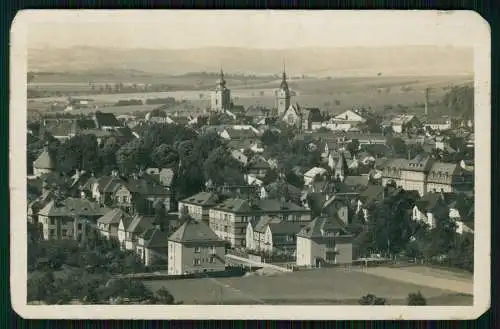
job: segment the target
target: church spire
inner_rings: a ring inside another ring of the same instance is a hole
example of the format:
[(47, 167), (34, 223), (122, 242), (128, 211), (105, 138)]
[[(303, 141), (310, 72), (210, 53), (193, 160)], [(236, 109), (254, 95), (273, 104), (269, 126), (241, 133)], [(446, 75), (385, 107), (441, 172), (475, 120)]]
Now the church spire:
[(224, 77), (224, 73), (221, 65), (220, 69), (219, 74), (218, 84), (222, 86), (224, 86), (226, 83)]
[(286, 79), (287, 78), (286, 73), (285, 60), (283, 60), (283, 64), (282, 79), (281, 83), (280, 88), (284, 90), (288, 90), (288, 87)]

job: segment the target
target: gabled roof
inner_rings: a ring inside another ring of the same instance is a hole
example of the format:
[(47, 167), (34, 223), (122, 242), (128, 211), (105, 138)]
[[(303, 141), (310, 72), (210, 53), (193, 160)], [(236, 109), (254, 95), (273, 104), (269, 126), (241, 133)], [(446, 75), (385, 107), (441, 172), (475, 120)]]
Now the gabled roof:
[(250, 160), (247, 165), (247, 167), (254, 169), (270, 169), (270, 164), (261, 156), (257, 155), (250, 159)]
[(155, 227), (147, 230), (142, 233), (141, 236), (144, 240), (144, 247), (149, 248), (165, 248), (165, 252), (166, 254), (166, 249), (168, 246), (169, 235), (169, 231), (165, 229), (163, 230), (160, 229)]
[(349, 235), (344, 223), (336, 216), (330, 217), (317, 217), (305, 227), (301, 229), (297, 236), (308, 238), (318, 238), (328, 236), (328, 234), (332, 234), (338, 233), (341, 235)]
[(44, 149), (44, 150), (40, 156), (35, 160), (33, 164), (33, 168), (38, 169), (51, 169), (51, 170), (55, 169), (55, 163), (49, 153), (48, 149)]
[(158, 183), (142, 178), (130, 178), (127, 182), (126, 187), (133, 193), (137, 193), (143, 195), (169, 195), (169, 190), (162, 186)]
[(136, 234), (140, 234), (146, 230), (149, 229), (153, 228), (153, 225), (154, 219), (152, 216), (148, 216), (136, 215), (132, 220), (126, 229), (126, 231), (132, 233)]
[(116, 208), (108, 212), (103, 216), (96, 221), (102, 224), (119, 224), (121, 219), (125, 217), (130, 218), (130, 216), (120, 209)]
[(273, 236), (276, 235), (297, 235), (304, 225), (303, 223), (297, 222), (272, 222), (267, 225), (270, 229)]
[(181, 200), (181, 202), (189, 204), (191, 204), (203, 206), (211, 206), (215, 205), (218, 201), (219, 200), (219, 196), (217, 194), (209, 192), (199, 192), (199, 193)]
[(97, 123), (100, 127), (104, 126), (119, 127), (121, 126), (120, 122), (118, 121), (113, 113), (95, 112), (94, 117)]
[(208, 225), (200, 221), (196, 221), (192, 219), (189, 219), (181, 225), (167, 240), (182, 243), (218, 243), (222, 242), (212, 230)]
[(55, 200), (50, 201), (45, 207), (40, 210), (39, 214), (43, 216), (49, 216), (47, 217), (58, 216), (101, 216), (109, 212), (110, 208), (102, 207), (96, 203), (86, 199), (76, 198), (68, 198), (60, 202), (56, 202)]

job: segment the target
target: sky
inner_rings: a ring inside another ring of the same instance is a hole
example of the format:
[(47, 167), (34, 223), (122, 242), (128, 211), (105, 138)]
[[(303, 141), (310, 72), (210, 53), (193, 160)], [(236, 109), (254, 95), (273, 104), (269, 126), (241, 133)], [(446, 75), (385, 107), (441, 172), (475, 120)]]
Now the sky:
[(16, 17), (13, 30), (16, 24), (27, 24), (27, 34), (28, 48), (42, 48), (46, 47), (67, 48), (76, 46), (165, 49), (183, 49), (207, 47), (235, 47), (277, 49), (304, 47), (342, 47), (359, 46), (374, 47), (381, 46), (424, 45), (473, 46), (479, 39), (484, 40), (484, 32), (489, 33), (487, 24), (478, 14), (468, 11), (457, 12), (415, 11), (283, 11), (262, 10), (258, 11), (156, 10), (136, 10), (132, 11), (104, 10), (57, 10), (45, 11), (26, 10)]

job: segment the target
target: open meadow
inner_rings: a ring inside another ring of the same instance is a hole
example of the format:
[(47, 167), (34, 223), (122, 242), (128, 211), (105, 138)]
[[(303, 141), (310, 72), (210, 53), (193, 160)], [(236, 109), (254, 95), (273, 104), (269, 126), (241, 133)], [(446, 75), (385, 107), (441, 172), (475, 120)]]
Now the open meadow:
[(327, 269), (305, 270), (292, 273), (280, 273), (267, 276), (248, 276), (244, 277), (189, 279), (184, 280), (144, 281), (147, 287), (154, 290), (164, 287), (172, 293), (176, 299), (187, 304), (329, 304), (356, 305), (359, 298), (370, 293), (386, 299), (392, 305), (404, 305), (409, 293), (420, 291), (427, 300), (429, 305), (472, 305), (472, 295), (444, 288), (429, 287), (423, 283), (419, 284), (405, 282), (398, 279), (391, 279), (358, 271), (347, 271), (342, 268), (329, 268)]
[[(423, 111), (424, 93), (425, 88), (431, 88), (429, 96), (430, 103), (441, 101), (444, 95), (451, 86), (472, 83), (472, 77), (463, 76), (403, 77), (382, 77), (324, 78), (289, 79), (289, 86), (296, 95), (291, 99), (304, 107), (318, 107), (332, 113), (337, 113), (355, 106), (369, 107), (375, 111), (383, 111), (386, 105), (410, 107), (413, 111)], [(32, 87), (54, 91), (59, 88), (70, 94), (72, 88), (79, 93), (76, 97), (87, 97), (92, 99), (98, 104), (113, 104), (120, 100), (158, 98), (173, 97), (177, 100), (186, 100), (194, 109), (206, 109), (210, 103), (211, 86), (216, 83), (214, 77), (189, 77), (168, 77), (163, 83), (174, 85), (178, 88), (182, 85), (182, 90), (162, 92), (148, 92), (111, 94), (81, 95), (82, 89), (90, 90), (87, 82), (36, 82)], [(278, 78), (273, 80), (261, 78), (243, 78), (239, 80), (227, 80), (228, 87), (232, 90), (232, 97), (235, 104), (246, 107), (258, 105), (272, 108), (275, 104), (275, 91), (279, 84)], [(68, 97), (44, 97), (29, 100), (28, 110), (35, 109), (42, 111), (55, 101), (66, 101)], [(128, 109), (117, 107), (102, 107), (101, 112), (130, 113)], [(150, 110), (145, 107), (144, 111)]]

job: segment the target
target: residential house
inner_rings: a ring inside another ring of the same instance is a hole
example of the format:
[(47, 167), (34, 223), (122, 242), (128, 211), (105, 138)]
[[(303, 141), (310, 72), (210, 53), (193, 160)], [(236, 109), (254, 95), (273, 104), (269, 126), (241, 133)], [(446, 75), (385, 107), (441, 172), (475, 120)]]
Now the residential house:
[(168, 264), (168, 240), (171, 232), (167, 229), (156, 226), (145, 230), (138, 238), (136, 248), (136, 252), (139, 257), (145, 266), (159, 265)]
[(219, 134), (223, 139), (230, 140), (245, 140), (250, 139), (250, 140), (259, 138), (258, 137), (258, 130), (252, 127), (251, 126), (246, 129), (239, 127), (235, 128), (234, 126), (225, 129), (221, 132)]
[(209, 210), (214, 206), (220, 201), (220, 197), (217, 193), (209, 192), (200, 192), (196, 194), (179, 201), (178, 207), (181, 214), (184, 208), (186, 210), (188, 215), (194, 219), (200, 221), (209, 222)]
[(397, 191), (397, 189), (393, 187), (388, 186), (372, 185), (368, 185), (364, 190), (360, 192), (357, 198), (357, 203), (355, 213), (356, 214), (362, 213), (364, 221), (369, 221), (370, 209), (375, 206), (380, 202)]
[(305, 222), (284, 222), (277, 218), (272, 218), (264, 217), (254, 224), (250, 221), (247, 225), (246, 234), (246, 249), (257, 252), (262, 252), (270, 254), (280, 253), (289, 254), (295, 254), (296, 246), (296, 236), (301, 229), (308, 224)]
[(233, 158), (244, 166), (246, 166), (248, 162), (248, 157), (241, 151), (237, 149), (233, 149), (230, 153)]
[(437, 118), (430, 118), (426, 119), (423, 121), (423, 125), (425, 128), (429, 128), (436, 131), (444, 131), (452, 129), (458, 126), (458, 121), (446, 116), (443, 117)]
[(315, 267), (319, 267), (327, 265), (340, 264), (348, 264), (352, 263), (353, 255), (353, 235), (348, 232), (343, 222), (339, 219), (335, 217), (317, 217), (297, 234), (296, 259), (297, 266)]
[(248, 174), (260, 179), (264, 178), (267, 174), (268, 172), (271, 168), (270, 164), (267, 162), (265, 158), (259, 155), (256, 155), (251, 158), (249, 162), (247, 163), (246, 168)]
[(390, 183), (401, 187), (406, 190), (413, 190), (418, 191), (421, 196), (433, 190), (448, 192), (465, 191), (473, 189), (474, 179), (473, 174), (465, 170), (457, 163), (446, 163), (433, 160), (429, 155), (418, 155), (411, 160), (401, 159), (394, 159), (386, 165), (383, 172), (382, 183), (384, 186)]
[(80, 241), (87, 238), (92, 226), (95, 226), (98, 219), (110, 210), (86, 199), (72, 198), (68, 198), (64, 200), (53, 200), (46, 204), (38, 213), (38, 220), (42, 227), (44, 240), (50, 240), (73, 239)]
[(337, 131), (347, 131), (362, 124), (366, 122), (367, 120), (362, 114), (355, 110), (348, 110), (344, 112), (333, 117), (327, 127), (332, 130)]
[(323, 177), (327, 174), (327, 170), (323, 168), (317, 167), (313, 167), (305, 173), (304, 174), (303, 179), (304, 177), (304, 184), (308, 186), (310, 186), (315, 180), (318, 175), (321, 177)]
[(108, 239), (114, 239), (118, 240), (118, 232), (119, 226), (121, 221), (124, 217), (131, 220), (130, 215), (126, 213), (122, 210), (118, 208), (115, 208), (104, 215), (97, 220), (97, 230), (99, 231), (100, 235)]
[(222, 240), (203, 222), (189, 219), (178, 228), (168, 239), (168, 275), (178, 275), (211, 272), (225, 271), (225, 249), (226, 243)]
[(443, 193), (428, 193), (418, 200), (417, 201), (412, 210), (412, 220), (417, 221), (423, 223), (427, 225), (430, 230), (436, 227), (436, 215), (440, 210), (442, 215), (448, 215), (448, 201)]
[(404, 133), (410, 131), (415, 128), (419, 128), (421, 125), (416, 116), (412, 115), (402, 114), (403, 115), (399, 115), (391, 120), (392, 128), (392, 130), (396, 133)]
[(51, 173), (55, 170), (56, 167), (55, 162), (50, 154), (48, 150), (48, 147), (45, 147), (43, 151), (40, 155), (33, 163), (33, 173), (35, 177), (38, 177), (44, 174)]
[(216, 233), (218, 237), (230, 243), (231, 246), (237, 248), (245, 247), (246, 239), (246, 229), (249, 222), (251, 221), (258, 222), (262, 217), (274, 218), (278, 218), (285, 222), (307, 222), (311, 220), (311, 211), (301, 207), (291, 202), (267, 199), (262, 199), (254, 200), (251, 198), (246, 199), (236, 198), (229, 198), (213, 207), (209, 212), (209, 224), (211, 229)]
[(302, 131), (312, 131), (317, 130), (322, 127), (324, 118), (322, 114), (321, 113), (319, 108), (305, 108), (303, 110)]
[(172, 184), (174, 173), (173, 169), (169, 168), (148, 168), (145, 170), (146, 174), (147, 174), (156, 179), (163, 187), (170, 188)]
[(121, 250), (136, 250), (138, 240), (140, 235), (145, 231), (154, 227), (154, 217), (152, 216), (136, 215), (132, 218), (126, 217), (122, 217), (119, 224), (118, 229), (118, 238)]

